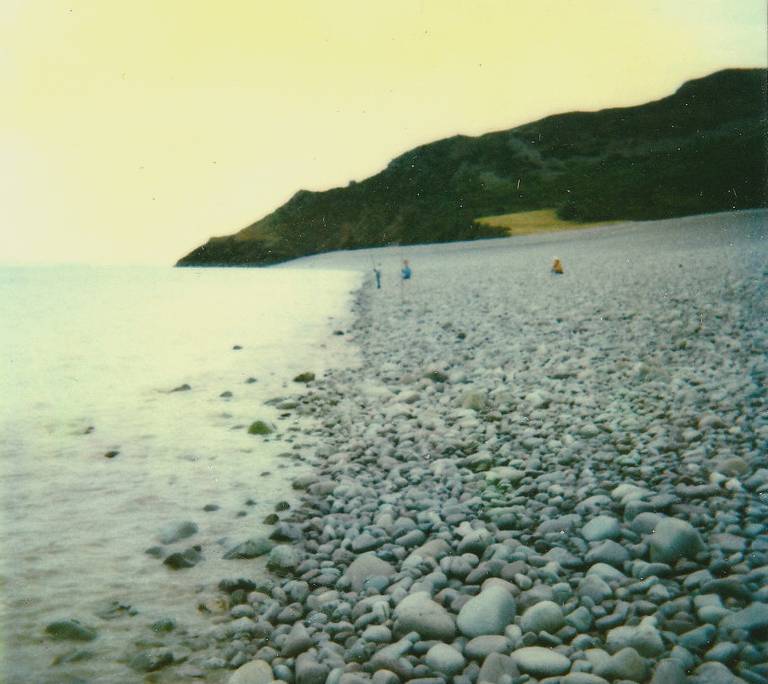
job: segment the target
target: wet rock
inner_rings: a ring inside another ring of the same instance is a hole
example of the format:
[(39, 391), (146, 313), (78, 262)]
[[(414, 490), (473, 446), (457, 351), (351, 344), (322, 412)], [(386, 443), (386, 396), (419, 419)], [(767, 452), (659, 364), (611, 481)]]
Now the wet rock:
[(274, 428), (264, 421), (260, 420), (255, 420), (248, 428), (248, 434), (261, 436), (265, 436), (270, 434), (274, 432)]
[(182, 392), (191, 390), (191, 386), (190, 385), (185, 383), (170, 390), (171, 393), (176, 392)]
[(315, 380), (315, 374), (312, 372), (303, 372), (294, 377), (293, 381), (297, 383), (307, 383), (311, 382)]
[(80, 662), (91, 659), (95, 656), (94, 652), (83, 649), (77, 649), (57, 656), (52, 660), (52, 665), (57, 665)]
[(266, 538), (261, 537), (248, 540), (234, 547), (224, 554), (223, 558), (228, 560), (235, 559), (250, 559), (262, 556), (270, 552), (273, 548), (274, 544)]
[(150, 627), (153, 632), (158, 633), (168, 633), (173, 631), (176, 627), (176, 621), (172, 618), (163, 618), (152, 623)]
[(132, 657), (128, 663), (130, 668), (138, 672), (154, 672), (173, 664), (174, 660), (172, 652), (164, 648), (153, 648), (141, 652)]
[(67, 619), (52, 622), (47, 625), (45, 629), (45, 633), (54, 639), (61, 640), (88, 641), (92, 641), (97, 637), (97, 633), (94, 628), (84, 625), (75, 619)]
[(193, 567), (203, 560), (201, 552), (201, 547), (197, 546), (187, 549), (182, 552), (173, 553), (166, 557), (163, 563), (172, 569), (176, 570), (189, 568)]
[(197, 524), (191, 521), (181, 521), (183, 522), (172, 523), (164, 527), (161, 531), (158, 538), (161, 543), (167, 545), (190, 537), (198, 532), (198, 528)]

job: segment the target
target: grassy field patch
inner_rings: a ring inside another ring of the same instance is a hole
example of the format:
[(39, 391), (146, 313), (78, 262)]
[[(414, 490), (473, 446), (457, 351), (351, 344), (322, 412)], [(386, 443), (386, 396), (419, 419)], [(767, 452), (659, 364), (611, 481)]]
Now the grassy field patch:
[(557, 217), (555, 208), (534, 211), (513, 213), (494, 216), (488, 216), (475, 219), (479, 223), (484, 225), (505, 228), (510, 236), (516, 236), (593, 227), (597, 225), (604, 225), (609, 222), (582, 223), (563, 220)]

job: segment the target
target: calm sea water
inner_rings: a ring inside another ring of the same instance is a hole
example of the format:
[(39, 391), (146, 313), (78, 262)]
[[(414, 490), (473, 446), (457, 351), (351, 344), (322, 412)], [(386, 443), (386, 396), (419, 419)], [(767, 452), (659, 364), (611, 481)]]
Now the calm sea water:
[[(361, 277), (356, 273), (281, 269), (181, 269), (159, 268), (0, 268), (0, 466), (2, 493), (0, 592), (2, 599), (2, 656), (0, 679), (5, 682), (60, 682), (76, 676), (92, 682), (142, 681), (124, 665), (152, 621), (168, 616), (191, 628), (200, 618), (195, 610), (197, 593), (236, 571), (221, 552), (261, 530), (261, 519), (289, 489), (277, 455), (287, 444), (248, 435), (242, 427), (257, 419), (275, 420), (278, 414), (263, 401), (302, 391), (291, 379), (298, 372), (356, 363), (350, 344), (332, 332), (348, 324), (349, 300)], [(168, 522), (195, 520), (201, 532), (176, 546), (179, 551), (194, 543), (203, 545), (206, 561), (190, 570), (174, 572), (144, 553)], [(51, 666), (52, 661), (78, 645), (46, 639), (44, 626), (60, 618), (76, 618), (99, 629), (99, 638), (85, 646), (94, 656), (77, 664)], [(133, 606), (139, 614), (106, 620), (96, 616), (112, 600)], [(214, 502), (221, 509), (205, 514), (201, 507)], [(311, 449), (311, 438), (290, 447)], [(190, 391), (169, 392), (184, 383)]]

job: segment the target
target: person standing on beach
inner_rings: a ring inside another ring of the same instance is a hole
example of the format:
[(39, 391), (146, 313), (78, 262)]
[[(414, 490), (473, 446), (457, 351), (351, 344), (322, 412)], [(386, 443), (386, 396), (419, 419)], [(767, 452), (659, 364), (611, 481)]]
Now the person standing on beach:
[(412, 275), (412, 271), (409, 264), (409, 262), (407, 259), (403, 261), (403, 267), (401, 271), (402, 280), (409, 280)]
[(374, 270), (373, 268), (376, 283), (376, 287), (377, 289), (381, 289), (381, 271), (378, 267), (374, 266)]

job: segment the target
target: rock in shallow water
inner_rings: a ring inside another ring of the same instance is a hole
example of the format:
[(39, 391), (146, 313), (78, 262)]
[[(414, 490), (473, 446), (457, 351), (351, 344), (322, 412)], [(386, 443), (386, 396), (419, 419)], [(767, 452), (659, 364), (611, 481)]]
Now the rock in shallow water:
[(45, 632), (51, 637), (58, 640), (90, 641), (96, 638), (97, 634), (96, 630), (81, 623), (75, 619), (68, 619), (53, 622), (47, 625)]
[(201, 552), (201, 547), (195, 546), (180, 552), (170, 554), (163, 562), (167, 566), (174, 570), (184, 569), (193, 567), (199, 563), (203, 558)]
[(198, 529), (197, 524), (191, 521), (181, 521), (183, 522), (172, 523), (163, 528), (159, 535), (159, 541), (163, 544), (171, 544), (189, 537), (197, 533)]
[(175, 661), (172, 652), (165, 648), (153, 648), (139, 653), (129, 660), (129, 667), (138, 672), (154, 672), (164, 668), (170, 665)]
[(270, 552), (274, 546), (272, 542), (264, 538), (254, 538), (246, 541), (234, 547), (224, 554), (223, 558), (228, 560), (235, 559), (252, 559), (266, 554)]

